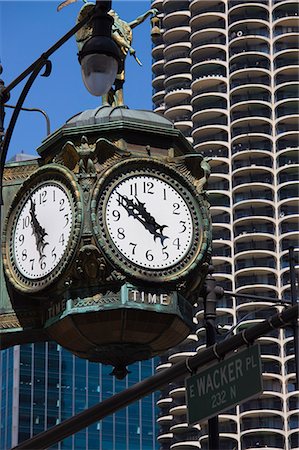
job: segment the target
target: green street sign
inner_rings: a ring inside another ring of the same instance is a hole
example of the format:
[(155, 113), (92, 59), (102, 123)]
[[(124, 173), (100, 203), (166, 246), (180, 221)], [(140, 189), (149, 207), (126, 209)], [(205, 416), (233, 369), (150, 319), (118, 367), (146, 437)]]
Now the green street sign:
[(215, 416), (224, 411), (262, 392), (261, 361), (259, 345), (255, 345), (237, 353), (221, 362), (206, 369), (190, 377), (185, 380), (188, 421), (189, 425), (203, 421)]

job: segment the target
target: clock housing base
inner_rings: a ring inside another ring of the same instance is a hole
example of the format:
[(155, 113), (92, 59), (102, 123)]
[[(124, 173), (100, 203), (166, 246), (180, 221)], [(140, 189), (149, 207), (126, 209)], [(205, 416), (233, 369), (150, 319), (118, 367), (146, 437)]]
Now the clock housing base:
[(126, 366), (137, 361), (148, 359), (161, 354), (183, 341), (193, 328), (193, 312), (192, 307), (188, 301), (175, 291), (166, 291), (162, 289), (147, 290), (125, 283), (118, 292), (108, 292), (104, 294), (98, 294), (87, 298), (78, 296), (74, 299), (63, 300), (60, 305), (53, 304), (52, 309), (48, 307), (45, 323), (45, 330), (48, 336), (78, 356), (93, 361), (114, 366), (114, 375), (122, 377)]

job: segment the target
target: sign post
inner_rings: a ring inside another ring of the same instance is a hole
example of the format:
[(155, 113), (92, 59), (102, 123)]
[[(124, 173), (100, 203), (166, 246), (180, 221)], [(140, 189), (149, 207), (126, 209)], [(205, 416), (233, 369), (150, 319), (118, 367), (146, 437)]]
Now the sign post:
[(228, 358), (223, 361), (204, 370), (186, 379), (185, 383), (186, 388), (188, 423), (191, 425), (208, 419), (222, 412), (227, 409), (253, 397), (262, 392), (261, 362), (259, 345), (254, 345)]

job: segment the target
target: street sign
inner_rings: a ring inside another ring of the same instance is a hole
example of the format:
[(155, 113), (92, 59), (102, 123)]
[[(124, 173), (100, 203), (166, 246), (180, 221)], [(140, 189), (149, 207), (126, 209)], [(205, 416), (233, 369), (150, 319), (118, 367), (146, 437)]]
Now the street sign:
[(208, 419), (217, 415), (225, 410), (242, 402), (262, 392), (261, 362), (259, 345), (254, 345), (228, 358), (223, 361), (208, 368), (190, 377), (185, 380), (187, 406), (188, 422), (191, 425)]

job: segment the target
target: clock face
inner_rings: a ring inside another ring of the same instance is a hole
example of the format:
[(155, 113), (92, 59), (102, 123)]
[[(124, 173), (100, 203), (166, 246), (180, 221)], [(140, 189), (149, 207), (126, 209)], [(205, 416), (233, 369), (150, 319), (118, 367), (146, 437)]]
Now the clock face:
[(193, 220), (188, 206), (182, 194), (170, 184), (159, 177), (146, 174), (130, 176), (116, 183), (111, 192), (106, 203), (105, 216), (106, 225), (112, 242), (120, 253), (133, 263), (143, 268), (152, 269), (166, 269), (180, 262), (187, 254), (193, 241)]
[(15, 223), (13, 239), (13, 254), (18, 271), (27, 279), (32, 280), (37, 280), (45, 277), (53, 271), (61, 261), (66, 251), (71, 235), (73, 224), (73, 218), (71, 202), (66, 190), (62, 185), (53, 181), (38, 184), (33, 191), (29, 194), (22, 207)]
[(91, 205), (91, 218), (93, 223), (95, 238), (99, 246), (113, 267), (121, 275), (134, 282), (174, 283), (180, 280), (184, 281), (186, 277), (203, 259), (207, 247), (206, 242), (208, 220), (204, 220), (202, 213), (203, 208), (196, 196), (196, 192), (191, 184), (175, 170), (158, 161), (138, 158), (132, 161), (123, 161), (116, 165), (106, 176), (101, 178), (95, 188)]

